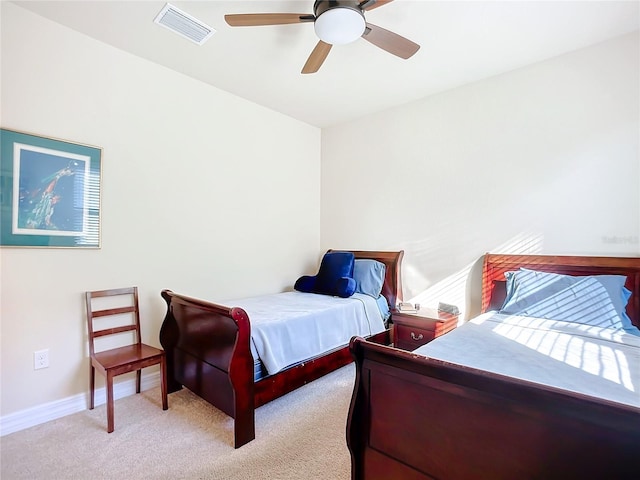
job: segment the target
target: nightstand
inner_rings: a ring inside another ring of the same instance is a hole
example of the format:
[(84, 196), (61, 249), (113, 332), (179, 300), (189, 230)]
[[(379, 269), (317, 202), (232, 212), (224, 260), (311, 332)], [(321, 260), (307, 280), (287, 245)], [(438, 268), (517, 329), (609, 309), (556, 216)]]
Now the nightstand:
[(437, 337), (446, 333), (456, 328), (458, 321), (458, 315), (455, 315), (428, 308), (422, 308), (415, 312), (402, 312), (394, 310), (391, 318), (394, 326), (393, 335), (393, 343), (396, 348), (412, 351)]

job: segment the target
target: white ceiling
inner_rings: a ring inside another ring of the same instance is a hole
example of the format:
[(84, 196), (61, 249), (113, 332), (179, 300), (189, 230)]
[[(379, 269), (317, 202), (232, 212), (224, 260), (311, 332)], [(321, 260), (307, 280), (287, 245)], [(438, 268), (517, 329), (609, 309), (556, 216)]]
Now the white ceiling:
[(640, 29), (640, 1), (434, 1), (399, 0), (365, 13), (367, 21), (406, 37), (422, 46), (418, 53), (408, 60), (402, 60), (361, 39), (347, 46), (335, 46), (318, 73), (304, 76), (299, 72), (317, 42), (312, 24), (231, 28), (224, 21), (223, 14), (280, 12), (313, 13), (313, 0), (195, 1), (171, 1), (175, 6), (217, 30), (216, 34), (200, 46), (154, 23), (154, 18), (167, 2), (158, 1), (15, 1), (18, 5), (89, 36), (315, 126), (331, 126), (465, 84), (495, 75)]

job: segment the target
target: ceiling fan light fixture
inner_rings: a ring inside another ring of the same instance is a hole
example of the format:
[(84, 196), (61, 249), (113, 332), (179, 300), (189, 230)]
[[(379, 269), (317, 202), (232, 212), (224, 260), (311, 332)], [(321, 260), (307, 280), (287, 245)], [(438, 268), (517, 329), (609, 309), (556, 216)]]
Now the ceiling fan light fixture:
[(328, 9), (321, 13), (316, 19), (314, 23), (314, 28), (317, 36), (324, 42), (333, 45), (343, 45), (353, 42), (362, 36), (365, 30), (366, 23), (362, 12), (354, 8), (343, 6), (338, 6)]

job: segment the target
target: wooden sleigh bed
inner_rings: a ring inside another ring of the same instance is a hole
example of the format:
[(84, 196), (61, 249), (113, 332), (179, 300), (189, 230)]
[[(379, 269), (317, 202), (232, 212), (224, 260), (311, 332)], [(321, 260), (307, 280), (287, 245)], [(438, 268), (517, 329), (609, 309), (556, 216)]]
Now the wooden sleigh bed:
[[(350, 347), (356, 361), (356, 380), (347, 423), (347, 444), (352, 455), (352, 479), (547, 479), (640, 478), (640, 408), (447, 362), (353, 338)], [(626, 310), (633, 324), (640, 327), (640, 258), (630, 258), (493, 255), (485, 256), (483, 272), (482, 310), (493, 310), (505, 296), (496, 290), (504, 287), (504, 273), (521, 267), (570, 275), (626, 275), (626, 287), (632, 292)], [(640, 395), (640, 385), (634, 385), (634, 392)]]
[[(247, 313), (241, 308), (224, 306), (177, 294), (169, 290), (163, 290), (161, 294), (167, 304), (167, 312), (160, 331), (160, 341), (167, 354), (167, 383), (169, 393), (177, 391), (184, 386), (234, 419), (234, 444), (237, 449), (255, 438), (254, 410), (262, 405), (353, 361), (348, 344), (275, 373), (254, 381), (254, 360), (250, 349), (251, 323)], [(354, 251), (355, 259), (372, 259), (384, 263), (386, 267), (382, 292), (391, 309), (401, 297), (402, 290), (400, 271), (403, 252), (363, 251)], [(389, 329), (369, 338), (372, 342), (389, 343)]]

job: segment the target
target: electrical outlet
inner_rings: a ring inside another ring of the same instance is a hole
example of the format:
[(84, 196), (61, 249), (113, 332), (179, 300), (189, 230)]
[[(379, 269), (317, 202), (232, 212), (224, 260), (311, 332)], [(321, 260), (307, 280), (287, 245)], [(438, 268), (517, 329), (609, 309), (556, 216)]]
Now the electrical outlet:
[(34, 352), (34, 370), (40, 369), (47, 368), (49, 367), (49, 349), (37, 351)]

